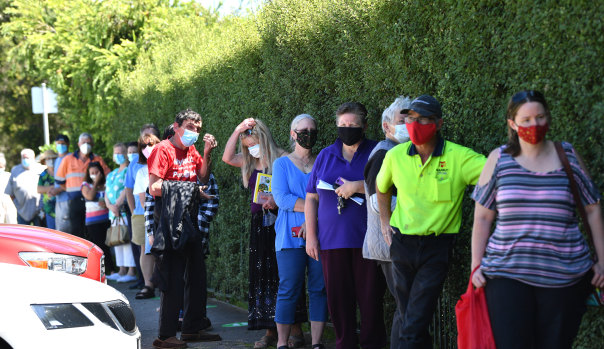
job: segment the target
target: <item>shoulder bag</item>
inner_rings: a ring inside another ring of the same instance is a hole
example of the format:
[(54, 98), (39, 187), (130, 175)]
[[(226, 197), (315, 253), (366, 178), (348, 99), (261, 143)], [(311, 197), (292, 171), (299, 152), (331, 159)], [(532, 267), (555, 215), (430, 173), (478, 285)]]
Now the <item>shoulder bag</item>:
[(125, 218), (120, 215), (112, 220), (111, 226), (108, 228), (105, 243), (108, 247), (116, 246), (130, 242), (127, 225), (125, 221)]
[[(570, 188), (574, 198), (577, 209), (583, 222), (583, 226), (589, 241), (593, 247), (593, 238), (592, 233), (584, 206), (580, 197), (578, 187), (573, 174), (569, 161), (563, 148), (561, 142), (555, 142), (555, 147), (565, 171), (569, 179)], [(601, 289), (594, 287), (587, 300), (587, 305), (600, 306), (604, 306), (604, 294)], [(597, 261), (597, 256), (594, 256), (594, 261)]]

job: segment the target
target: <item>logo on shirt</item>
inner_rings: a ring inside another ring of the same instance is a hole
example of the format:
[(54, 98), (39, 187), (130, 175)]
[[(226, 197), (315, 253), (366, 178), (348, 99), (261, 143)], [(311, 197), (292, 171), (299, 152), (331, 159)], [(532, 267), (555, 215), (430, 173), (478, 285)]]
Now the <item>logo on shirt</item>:
[(436, 172), (435, 176), (437, 181), (440, 182), (444, 181), (449, 179), (449, 170), (446, 165), (446, 161), (439, 161), (438, 167), (437, 167), (435, 172)]

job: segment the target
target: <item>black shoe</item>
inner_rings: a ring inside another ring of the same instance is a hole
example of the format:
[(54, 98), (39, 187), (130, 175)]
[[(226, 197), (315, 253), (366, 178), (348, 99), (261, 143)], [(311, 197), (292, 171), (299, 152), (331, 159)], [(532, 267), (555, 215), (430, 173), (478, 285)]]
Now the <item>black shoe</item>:
[(147, 286), (143, 286), (143, 288), (135, 295), (135, 299), (146, 299), (155, 297), (155, 289), (151, 287)]
[(201, 330), (205, 331), (209, 331), (213, 329), (212, 326), (211, 322), (209, 318), (205, 317), (202, 321), (202, 323)]

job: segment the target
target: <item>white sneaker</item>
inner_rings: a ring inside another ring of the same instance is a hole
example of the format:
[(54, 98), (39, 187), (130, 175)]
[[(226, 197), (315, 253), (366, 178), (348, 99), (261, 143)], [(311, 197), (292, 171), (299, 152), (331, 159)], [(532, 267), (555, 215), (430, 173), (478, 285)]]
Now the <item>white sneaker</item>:
[(115, 281), (122, 277), (123, 276), (118, 273), (114, 273), (105, 277), (107, 278), (105, 279)]
[(117, 281), (119, 283), (125, 283), (135, 281), (139, 279), (135, 276), (126, 274), (118, 278)]

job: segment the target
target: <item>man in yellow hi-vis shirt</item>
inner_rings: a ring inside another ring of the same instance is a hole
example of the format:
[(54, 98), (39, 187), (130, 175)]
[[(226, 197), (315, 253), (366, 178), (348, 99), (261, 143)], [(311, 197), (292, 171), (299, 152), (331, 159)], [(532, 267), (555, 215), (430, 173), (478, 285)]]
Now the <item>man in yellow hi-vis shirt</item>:
[[(400, 111), (408, 114), (405, 121), (411, 141), (396, 146), (387, 153), (377, 178), (377, 191), (382, 234), (389, 245), (393, 268), (394, 280), (400, 303), (397, 310), (403, 321), (398, 338), (397, 348), (433, 348), (428, 329), (447, 273), (450, 252), (461, 224), (461, 207), (464, 190), (467, 186), (476, 184), (486, 160), (484, 156), (470, 149), (445, 140), (441, 136), (439, 132), (443, 123), (441, 106), (433, 96), (423, 95), (412, 101), (410, 108)], [(397, 189), (398, 195), (395, 210), (391, 212), (391, 193), (393, 184)]]

